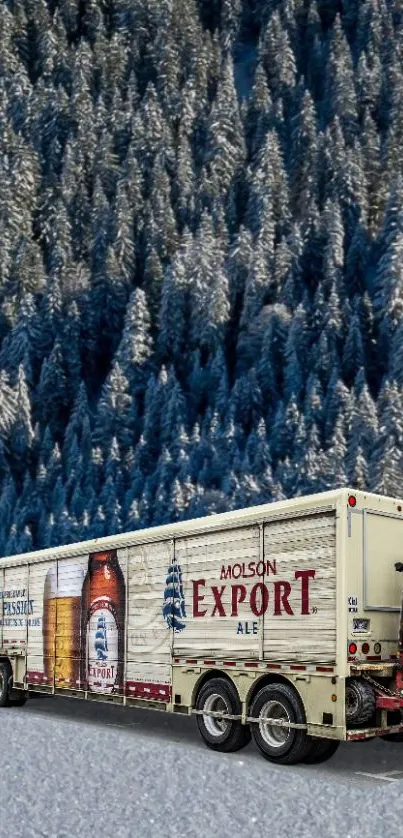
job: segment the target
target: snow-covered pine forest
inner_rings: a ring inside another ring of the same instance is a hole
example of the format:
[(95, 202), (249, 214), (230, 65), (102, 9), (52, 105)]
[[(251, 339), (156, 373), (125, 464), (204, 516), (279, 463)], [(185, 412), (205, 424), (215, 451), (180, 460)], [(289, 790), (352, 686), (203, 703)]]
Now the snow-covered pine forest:
[(403, 9), (398, 0), (37, 0), (4, 0), (0, 7), (0, 554), (4, 555), (221, 511), (344, 485), (401, 496), (403, 479)]

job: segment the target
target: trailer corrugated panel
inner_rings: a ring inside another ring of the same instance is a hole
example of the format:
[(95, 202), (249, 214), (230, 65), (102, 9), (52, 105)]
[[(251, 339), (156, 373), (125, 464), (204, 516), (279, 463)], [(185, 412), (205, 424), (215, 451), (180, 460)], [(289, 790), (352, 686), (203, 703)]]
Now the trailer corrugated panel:
[(307, 515), (298, 519), (291, 519), (266, 524), (264, 528), (264, 556), (275, 568), (275, 575), (267, 580), (269, 604), (264, 616), (264, 656), (266, 660), (280, 661), (335, 662), (336, 658), (336, 518), (334, 513)]
[[(49, 561), (29, 566), (29, 599), (32, 604), (32, 613), (28, 621), (27, 672), (27, 682), (33, 684), (42, 684), (46, 686), (52, 686), (54, 678), (55, 639), (56, 625), (56, 600), (57, 592), (53, 590), (53, 597), (46, 598), (46, 581), (51, 573), (56, 579), (57, 571), (57, 561)], [(45, 600), (48, 606), (44, 609)]]
[[(174, 607), (174, 599), (172, 561), (173, 549), (170, 541), (162, 541), (128, 548), (127, 552), (128, 564), (127, 648), (126, 688), (128, 696), (163, 701), (170, 700), (172, 633), (170, 629), (171, 612)], [(126, 566), (123, 556), (126, 551), (120, 553), (122, 566)]]
[(5, 567), (3, 581), (3, 646), (18, 646), (26, 643), (26, 610), (30, 608), (26, 600), (27, 594), (26, 590), (27, 586), (27, 569), (24, 565), (17, 567)]
[[(174, 654), (181, 655), (213, 657), (241, 659), (259, 657), (259, 630), (260, 620), (251, 613), (249, 599), (253, 585), (257, 580), (254, 570), (259, 563), (259, 526), (251, 526), (228, 529), (224, 529), (191, 537), (178, 539), (175, 543), (175, 559), (182, 573), (184, 585), (184, 597), (186, 609), (185, 629), (174, 634)], [(245, 598), (241, 596), (240, 584), (246, 589)], [(244, 573), (251, 575), (244, 579)], [(253, 570), (248, 569), (250, 564)]]

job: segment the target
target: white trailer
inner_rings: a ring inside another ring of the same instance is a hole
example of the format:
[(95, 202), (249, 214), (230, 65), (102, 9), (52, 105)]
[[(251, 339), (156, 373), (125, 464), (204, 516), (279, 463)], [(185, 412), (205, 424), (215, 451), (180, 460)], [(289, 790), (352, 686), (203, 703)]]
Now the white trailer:
[(201, 735), (211, 749), (226, 751), (239, 750), (252, 738), (265, 758), (279, 763), (320, 762), (332, 755), (340, 742), (375, 737), (403, 739), (403, 625), (401, 621), (401, 578), (396, 571), (403, 569), (403, 501), (348, 489), (339, 490), (0, 559), (0, 706), (21, 704), (33, 693), (38, 692), (195, 715)]

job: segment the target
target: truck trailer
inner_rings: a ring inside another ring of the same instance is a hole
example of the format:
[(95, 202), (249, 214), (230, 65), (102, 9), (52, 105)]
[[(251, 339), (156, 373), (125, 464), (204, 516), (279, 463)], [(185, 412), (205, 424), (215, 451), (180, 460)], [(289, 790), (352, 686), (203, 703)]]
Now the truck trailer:
[(252, 740), (266, 760), (284, 764), (324, 762), (341, 743), (376, 737), (403, 742), (403, 628), (400, 573), (403, 569), (403, 500), (346, 488), (9, 557), (0, 559), (0, 707), (21, 705), (36, 693), (66, 696), (195, 716), (202, 739), (212, 750), (236, 752)]

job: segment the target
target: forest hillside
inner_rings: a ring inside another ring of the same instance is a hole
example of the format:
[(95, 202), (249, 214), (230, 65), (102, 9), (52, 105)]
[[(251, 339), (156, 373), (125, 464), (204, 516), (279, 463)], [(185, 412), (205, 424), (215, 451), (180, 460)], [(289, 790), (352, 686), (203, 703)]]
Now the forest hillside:
[(0, 556), (348, 485), (390, 495), (403, 495), (403, 9), (398, 0), (23, 0), (3, 0), (0, 13)]

